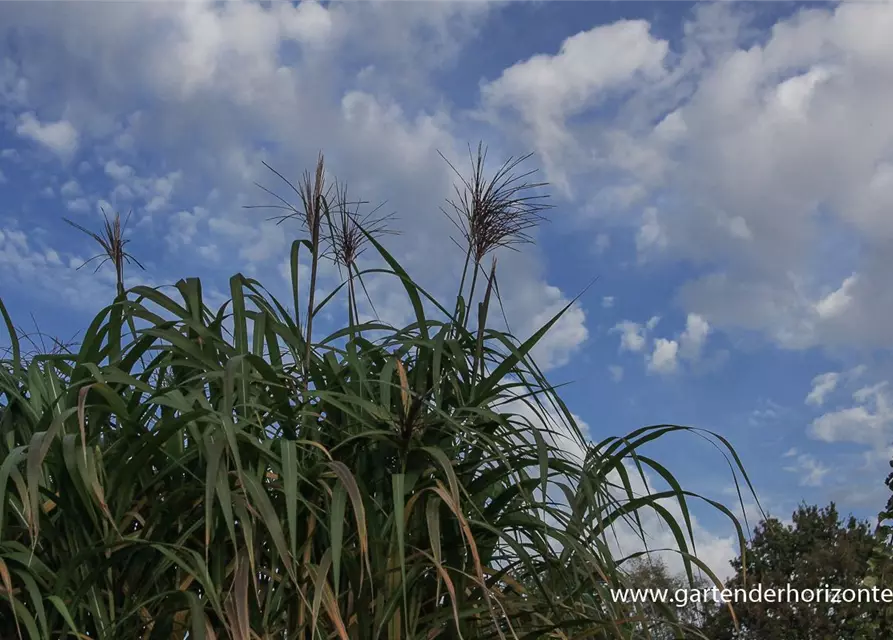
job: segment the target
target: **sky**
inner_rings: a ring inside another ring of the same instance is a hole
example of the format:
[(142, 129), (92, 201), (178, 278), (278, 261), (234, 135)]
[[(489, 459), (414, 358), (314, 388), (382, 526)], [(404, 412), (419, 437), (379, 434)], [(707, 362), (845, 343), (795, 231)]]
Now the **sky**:
[[(893, 433), (892, 291), (885, 276), (893, 270), (893, 17), (891, 3), (476, 2), (193, 2), (1, 2), (0, 13), (0, 293), (18, 324), (65, 338), (75, 336), (113, 295), (114, 273), (76, 268), (95, 252), (88, 238), (62, 222), (63, 216), (95, 229), (105, 212), (132, 212), (129, 249), (147, 268), (128, 270), (128, 284), (166, 285), (186, 276), (201, 276), (213, 300), (224, 300), (230, 274), (243, 272), (284, 293), (288, 248), (298, 231), (244, 206), (270, 203), (255, 183), (281, 190), (263, 162), (296, 179), (324, 151), (328, 167), (366, 201), (386, 202), (402, 235), (384, 242), (421, 283), (446, 300), (453, 294), (462, 256), (449, 239), (454, 229), (440, 210), (455, 178), (439, 154), (467, 168), (469, 146), (484, 140), (491, 163), (530, 152), (555, 205), (532, 246), (500, 255), (500, 288), (512, 330), (524, 338), (597, 279), (540, 345), (536, 357), (595, 441), (651, 424), (684, 424), (714, 431), (731, 441), (752, 479), (764, 511), (786, 520), (799, 503), (836, 503), (842, 512), (873, 519), (884, 504)], [(737, 500), (728, 466), (719, 452), (699, 437), (679, 435), (656, 444), (649, 452), (672, 470), (686, 487), (733, 506)], [(702, 554), (718, 570), (736, 552), (729, 524), (709, 510), (699, 510), (696, 529)], [(378, 313), (391, 322), (406, 321), (411, 310), (395, 283), (381, 280), (371, 288)], [(744, 504), (754, 525), (755, 504)]]

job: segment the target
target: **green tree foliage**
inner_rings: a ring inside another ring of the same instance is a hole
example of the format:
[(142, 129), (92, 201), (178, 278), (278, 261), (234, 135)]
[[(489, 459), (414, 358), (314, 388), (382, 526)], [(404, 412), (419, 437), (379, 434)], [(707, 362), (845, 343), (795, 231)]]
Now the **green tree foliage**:
[[(885, 506), (878, 516), (878, 525), (875, 532), (876, 545), (872, 556), (869, 560), (869, 574), (867, 581), (870, 585), (893, 586), (893, 471), (885, 478), (885, 487), (892, 492)], [(883, 615), (879, 617), (876, 625), (879, 630), (893, 630), (893, 602), (884, 606)], [(893, 460), (889, 464), (893, 469)]]
[[(891, 637), (885, 618), (886, 605), (869, 603), (866, 589), (876, 586), (880, 588), (893, 586), (893, 582), (870, 576), (872, 563), (879, 551), (877, 540), (870, 524), (853, 518), (841, 519), (833, 503), (826, 507), (802, 505), (793, 513), (793, 525), (785, 525), (775, 518), (768, 518), (759, 523), (746, 549), (746, 569), (740, 557), (731, 563), (736, 573), (726, 587), (730, 589), (770, 589), (787, 593), (788, 584), (795, 591), (831, 589), (813, 602), (798, 602), (793, 598), (774, 602), (747, 600), (732, 603), (741, 628), (738, 636), (727, 608), (716, 607), (706, 627), (708, 636), (717, 640), (745, 639), (750, 640), (860, 640)], [(853, 589), (855, 594), (855, 602), (844, 602), (843, 593), (834, 589)], [(836, 592), (840, 597), (838, 603), (834, 601)]]
[[(0, 302), (11, 346), (0, 373), (0, 638), (185, 639), (329, 639), (642, 638), (628, 611), (609, 597), (608, 590), (626, 579), (609, 544), (612, 526), (635, 526), (644, 510), (653, 510), (673, 532), (689, 573), (702, 564), (692, 555), (688, 505), (695, 495), (684, 491), (666, 469), (641, 451), (645, 444), (686, 428), (656, 425), (588, 444), (561, 399), (528, 355), (561, 314), (523, 342), (488, 323), (497, 293), (495, 265), (481, 264), (492, 249), (520, 242), (542, 208), (507, 164), (488, 182), (478, 167), (455, 203), (467, 245), (466, 267), (455, 299), (447, 306), (430, 296), (402, 269), (347, 200), (345, 189), (329, 189), (321, 160), (293, 191), (300, 203), (278, 198), (285, 219), (298, 219), (306, 230), (291, 251), (292, 299), (284, 305), (254, 280), (237, 273), (230, 281), (229, 299), (219, 309), (208, 306), (200, 281), (188, 278), (165, 290), (139, 286), (123, 291), (123, 240), (114, 221), (100, 244), (116, 268), (120, 292), (96, 317), (74, 349), (23, 358), (12, 319)], [(377, 251), (376, 277), (391, 277), (406, 293), (416, 316), (405, 328), (358, 320), (358, 293), (366, 290), (357, 257), (364, 246)], [(346, 281), (333, 292), (316, 291), (317, 263), (327, 255), (339, 263)], [(629, 475), (645, 471), (665, 480), (670, 489), (645, 495), (633, 491)], [(347, 317), (345, 324), (319, 336), (323, 313)], [(309, 289), (299, 290), (299, 262), (306, 257), (312, 263)], [(684, 517), (677, 522), (662, 504), (678, 498)]]
[[(641, 556), (632, 561), (626, 571), (631, 588), (659, 590), (666, 594), (667, 600), (663, 601), (656, 599), (641, 604), (639, 615), (644, 619), (643, 626), (649, 630), (653, 640), (704, 639), (702, 630), (709, 605), (702, 599), (689, 597), (696, 590), (705, 593), (714, 585), (699, 574), (695, 576), (693, 582), (671, 571), (662, 559), (651, 556)], [(681, 600), (676, 598), (684, 593)]]

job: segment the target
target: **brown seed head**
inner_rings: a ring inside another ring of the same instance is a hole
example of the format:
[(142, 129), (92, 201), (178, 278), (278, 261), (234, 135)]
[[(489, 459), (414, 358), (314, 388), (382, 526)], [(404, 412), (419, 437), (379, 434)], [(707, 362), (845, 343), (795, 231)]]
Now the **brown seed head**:
[(472, 175), (467, 179), (441, 154), (443, 158), (459, 178), (461, 184), (455, 185), (456, 198), (447, 200), (451, 213), (444, 211), (461, 232), (475, 262), (479, 264), (485, 255), (498, 247), (514, 248), (514, 245), (532, 242), (532, 238), (527, 232), (543, 219), (542, 212), (553, 207), (543, 201), (549, 196), (533, 192), (547, 183), (528, 183), (527, 178), (534, 174), (535, 170), (517, 174), (518, 167), (533, 155), (529, 154), (517, 158), (511, 157), (489, 178), (485, 175), (486, 147), (479, 143), (476, 156), (469, 149), (472, 165)]

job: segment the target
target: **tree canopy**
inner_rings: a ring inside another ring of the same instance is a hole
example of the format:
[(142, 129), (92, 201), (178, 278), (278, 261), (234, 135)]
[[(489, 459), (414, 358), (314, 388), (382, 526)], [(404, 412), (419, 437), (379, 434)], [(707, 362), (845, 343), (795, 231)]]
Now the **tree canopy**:
[[(853, 517), (841, 518), (835, 504), (822, 507), (802, 505), (792, 514), (792, 523), (787, 525), (775, 518), (767, 518), (759, 523), (746, 547), (746, 566), (741, 557), (733, 560), (734, 576), (726, 585), (728, 589), (768, 589), (784, 593), (783, 599), (774, 602), (747, 600), (732, 603), (741, 628), (737, 636), (731, 616), (725, 607), (716, 607), (704, 628), (708, 636), (717, 640), (737, 638), (744, 640), (853, 640), (888, 637), (890, 629), (886, 621), (888, 605), (869, 602), (866, 590), (874, 586), (891, 587), (893, 583), (873, 575), (873, 563), (881, 548), (871, 524)], [(801, 598), (812, 600), (810, 594), (826, 589), (823, 596), (808, 602), (787, 595), (788, 586), (801, 594)], [(852, 590), (857, 596), (855, 602), (845, 602), (844, 590)]]

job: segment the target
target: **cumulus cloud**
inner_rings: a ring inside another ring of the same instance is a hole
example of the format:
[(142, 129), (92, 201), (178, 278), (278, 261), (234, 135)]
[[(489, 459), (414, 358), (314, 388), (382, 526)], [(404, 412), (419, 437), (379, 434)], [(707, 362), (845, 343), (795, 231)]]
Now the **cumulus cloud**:
[(0, 268), (19, 283), (45, 300), (62, 300), (73, 309), (80, 310), (92, 308), (101, 300), (110, 300), (114, 295), (114, 274), (105, 268), (95, 275), (88, 271), (76, 271), (85, 259), (69, 254), (61, 254), (28, 233), (18, 228), (6, 226), (0, 228)]
[(79, 196), (82, 192), (81, 188), (77, 181), (72, 179), (64, 183), (60, 189), (60, 194), (64, 197), (74, 197)]
[(697, 363), (701, 360), (704, 347), (711, 329), (710, 324), (697, 314), (687, 314), (685, 329), (673, 338), (653, 336), (654, 330), (660, 320), (660, 316), (654, 316), (644, 325), (629, 321), (623, 321), (614, 326), (610, 332), (620, 333), (620, 351), (640, 352), (647, 351), (645, 358), (646, 370), (651, 373), (666, 375), (677, 373), (681, 370), (681, 361), (686, 361), (692, 364)]
[(840, 375), (835, 372), (828, 372), (819, 375), (812, 379), (812, 387), (805, 400), (805, 404), (820, 406), (824, 403), (826, 396), (834, 391), (837, 387)]
[[(686, 124), (684, 175), (676, 176), (698, 191), (709, 206), (699, 213), (681, 216), (671, 243), (681, 253), (720, 262), (723, 252), (732, 252), (734, 260), (724, 275), (737, 290), (738, 305), (749, 308), (737, 324), (730, 314), (717, 313), (717, 322), (762, 330), (784, 346), (799, 347), (833, 343), (876, 343), (889, 333), (876, 322), (890, 307), (890, 297), (877, 286), (879, 252), (886, 253), (892, 229), (884, 211), (889, 198), (886, 178), (893, 127), (873, 125), (889, 99), (885, 78), (893, 77), (893, 64), (881, 55), (885, 45), (873, 35), (878, 24), (890, 24), (892, 13), (887, 5), (841, 5), (831, 10), (808, 11), (778, 25), (765, 45), (737, 52), (707, 69), (694, 96), (681, 111)], [(749, 232), (746, 240), (703, 243), (703, 233), (696, 246), (682, 235), (698, 222), (706, 223), (712, 209), (743, 220)], [(691, 285), (684, 300), (690, 307), (712, 313), (723, 304), (707, 279)], [(862, 257), (842, 254), (834, 242), (814, 242), (814, 238), (831, 233), (863, 247)], [(834, 275), (816, 278), (810, 266), (826, 256), (837, 269), (850, 271), (835, 281)], [(843, 117), (862, 124), (844, 135), (829, 123)], [(732, 103), (731, 95), (744, 98)], [(770, 307), (760, 300), (774, 300)]]
[(171, 221), (166, 239), (169, 245), (173, 248), (183, 247), (191, 244), (199, 228), (199, 224), (208, 219), (209, 211), (201, 207), (196, 207), (191, 211), (181, 211), (175, 214)]
[(650, 38), (650, 25), (643, 20), (632, 21), (622, 21), (581, 32), (565, 40), (556, 55), (536, 55), (505, 70), (498, 79), (484, 86), (482, 92), (485, 101), (494, 104), (511, 104), (526, 111), (534, 121), (542, 116), (564, 117), (584, 109), (592, 101), (602, 99), (601, 91), (628, 83), (640, 73), (650, 76), (659, 76), (664, 72), (663, 61), (668, 51), (668, 42)]
[(660, 78), (665, 73), (664, 60), (668, 52), (668, 42), (650, 37), (648, 22), (640, 20), (620, 21), (581, 32), (565, 40), (556, 55), (539, 54), (509, 67), (497, 79), (483, 85), (481, 89), (483, 106), (489, 111), (514, 110), (531, 130), (539, 152), (545, 156), (550, 179), (568, 189), (566, 159), (559, 157), (573, 154), (574, 141), (564, 125), (568, 118), (596, 106), (617, 91)]
[(78, 133), (75, 127), (66, 120), (43, 123), (31, 112), (26, 112), (20, 116), (15, 132), (20, 136), (29, 139), (42, 145), (63, 159), (69, 159), (76, 151), (78, 147)]
[[(549, 284), (544, 278), (538, 265), (518, 255), (506, 255), (513, 252), (506, 252), (497, 266), (500, 292), (504, 297), (504, 307), (508, 316), (512, 332), (522, 340), (533, 334), (571, 302), (561, 289)], [(547, 370), (563, 366), (585, 344), (589, 337), (586, 311), (579, 302), (574, 302), (533, 349), (532, 356), (539, 366)], [(498, 314), (491, 308), (494, 323)]]
[[(266, 161), (293, 181), (324, 149), (331, 171), (350, 185), (354, 195), (397, 212), (401, 241), (389, 244), (397, 258), (430, 292), (451, 296), (463, 254), (444, 241), (453, 229), (436, 207), (450, 194), (454, 177), (438, 151), (459, 165), (467, 142), (448, 107), (433, 99), (430, 72), (450, 63), (490, 9), (486, 3), (425, 3), (419, 6), (357, 3), (324, 5), (310, 1), (299, 3), (143, 3), (92, 8), (61, 6), (54, 14), (30, 5), (3, 9), (10, 22), (27, 35), (13, 55), (27, 64), (7, 65), (8, 87), (23, 81), (36, 113), (63, 113), (75, 136), (68, 143), (69, 152), (88, 150), (82, 173), (105, 176), (107, 193), (65, 191), (67, 208), (86, 212), (98, 203), (112, 210), (133, 208), (139, 233), (155, 234), (178, 259), (229, 257), (220, 268), (241, 269), (260, 277), (274, 272), (298, 230), (294, 225), (275, 226), (242, 206), (263, 204), (266, 196), (253, 185), (258, 181), (282, 194), (289, 189), (261, 165)], [(545, 277), (542, 254), (526, 251), (500, 268), (500, 289), (512, 329), (523, 339), (570, 300)], [(544, 369), (563, 365), (587, 338), (585, 311), (575, 304), (544, 339), (535, 353)], [(378, 310), (392, 310), (394, 320), (406, 316), (405, 292), (393, 278), (377, 283)], [(23, 131), (64, 152), (64, 128), (39, 123), (33, 113), (22, 118)], [(493, 140), (490, 157), (504, 155)], [(147, 109), (144, 95), (158, 100)], [(80, 46), (86, 36), (94, 46)], [(210, 213), (193, 218), (200, 209)]]
[[(587, 219), (598, 218), (600, 234), (607, 223), (630, 230), (640, 259), (683, 260), (696, 266), (696, 274), (678, 291), (681, 304), (719, 329), (758, 331), (783, 348), (859, 346), (888, 348), (893, 342), (893, 293), (887, 283), (893, 254), (893, 218), (888, 214), (893, 192), (893, 124), (887, 114), (893, 95), (893, 40), (881, 36), (893, 22), (893, 6), (885, 3), (846, 3), (801, 10), (779, 21), (764, 39), (754, 42), (747, 12), (733, 3), (696, 8), (677, 52), (669, 56), (646, 22), (620, 22), (567, 39), (561, 48), (519, 63), (483, 88), (484, 105), (503, 105), (502, 113), (515, 113), (526, 128), (513, 129), (551, 159), (550, 171), (564, 179)], [(624, 52), (616, 73), (602, 74), (600, 65), (573, 74), (575, 53), (604, 47)], [(614, 99), (617, 105), (596, 119), (575, 117), (597, 100)], [(638, 85), (629, 79), (648, 75), (653, 82)], [(612, 90), (620, 85), (634, 88), (618, 93)]]
[(133, 168), (129, 166), (120, 164), (114, 160), (110, 160), (105, 165), (104, 170), (106, 174), (115, 180), (121, 182), (127, 180), (133, 176), (134, 172)]
[(671, 340), (659, 338), (654, 341), (653, 351), (649, 357), (647, 363), (648, 371), (663, 374), (675, 373), (678, 368), (677, 358), (679, 345), (675, 340)]
[(852, 303), (853, 299), (851, 293), (859, 278), (856, 274), (845, 279), (840, 287), (819, 300), (815, 306), (816, 311), (820, 319), (826, 319), (840, 316), (845, 313)]
[(659, 219), (657, 209), (650, 207), (645, 210), (642, 216), (641, 224), (636, 234), (636, 247), (640, 260), (647, 259), (649, 253), (657, 252), (666, 247), (668, 241), (664, 230)]
[(880, 451), (887, 451), (893, 438), (893, 398), (889, 395), (888, 382), (884, 381), (874, 385), (860, 388), (852, 394), (853, 405), (818, 416), (810, 425), (810, 433), (814, 438), (827, 442), (846, 442), (866, 445)]
[(822, 486), (825, 477), (831, 472), (831, 468), (823, 464), (814, 456), (810, 454), (798, 453), (797, 449), (792, 449), (785, 453), (784, 457), (792, 460), (791, 464), (785, 465), (784, 470), (793, 473), (797, 475), (801, 486), (812, 487), (817, 487)]
[(640, 352), (645, 348), (647, 340), (646, 335), (647, 327), (631, 321), (625, 320), (614, 326), (610, 331), (620, 333), (620, 351)]
[(686, 326), (679, 340), (680, 347), (679, 352), (682, 357), (691, 360), (698, 360), (701, 356), (703, 348), (711, 329), (709, 323), (702, 317), (696, 314), (688, 314), (686, 320)]
[(89, 201), (85, 198), (80, 197), (72, 199), (66, 202), (66, 208), (70, 211), (80, 213), (85, 213), (90, 211), (91, 207)]

